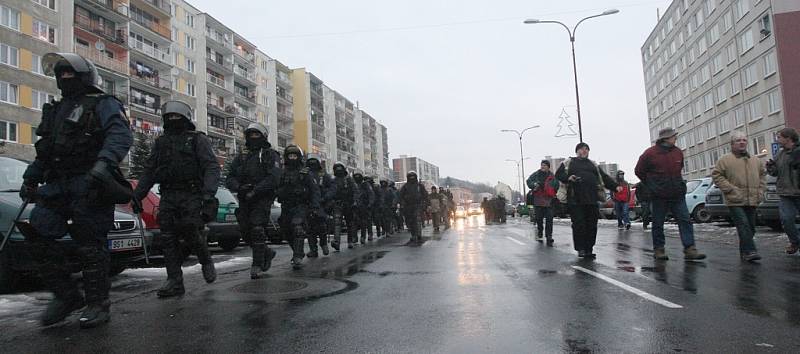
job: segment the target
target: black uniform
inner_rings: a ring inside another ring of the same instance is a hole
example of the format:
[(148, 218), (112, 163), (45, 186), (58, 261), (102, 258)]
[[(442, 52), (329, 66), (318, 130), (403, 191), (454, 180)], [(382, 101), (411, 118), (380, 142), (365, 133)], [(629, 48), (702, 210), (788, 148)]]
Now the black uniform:
[(386, 235), (392, 235), (394, 231), (395, 218), (394, 211), (396, 207), (397, 201), (395, 193), (389, 188), (388, 181), (381, 181), (381, 185), (380, 189), (382, 196), (382, 203), (380, 211), (380, 218), (383, 230)]
[(399, 231), (403, 230), (403, 219), (402, 214), (398, 212), (399, 197), (399, 193), (394, 184), (395, 183), (390, 183), (389, 188), (394, 198), (394, 202), (390, 210), (391, 213), (395, 220), (394, 222), (395, 230), (399, 232)]
[[(291, 145), (284, 150), (284, 169), (278, 189), (278, 200), (281, 204), (281, 214), (280, 221), (281, 229), (287, 233), (293, 249), (292, 266), (298, 270), (304, 257), (304, 244), (308, 228), (308, 218), (312, 213), (320, 215), (320, 191), (310, 174), (309, 168), (303, 167), (302, 152), (298, 147)], [(298, 155), (296, 159), (289, 158), (292, 153)]]
[(378, 237), (382, 236), (385, 232), (382, 226), (382, 214), (381, 212), (383, 208), (383, 194), (378, 184), (376, 184), (373, 177), (369, 177), (368, 180), (369, 184), (372, 189), (373, 196), (374, 196), (372, 204), (370, 208), (370, 226), (368, 230), (369, 240), (373, 240), (372, 225), (376, 226), (375, 227), (376, 233)]
[[(43, 59), (57, 61), (55, 69), (51, 66), (46, 70), (55, 75), (62, 94), (62, 100), (44, 105), (41, 122), (36, 130), (36, 158), (23, 174), (24, 182), (20, 193), (23, 199), (36, 200), (36, 205), (30, 215), (31, 231), (24, 233), (32, 246), (32, 255), (38, 266), (39, 274), (46, 288), (54, 293), (55, 297), (50, 303), (42, 318), (42, 325), (54, 324), (64, 319), (70, 312), (83, 306), (84, 300), (71, 277), (65, 261), (69, 254), (76, 254), (81, 260), (86, 308), (80, 319), (81, 327), (93, 327), (109, 320), (109, 255), (107, 235), (114, 222), (114, 203), (127, 202), (109, 194), (108, 185), (103, 183), (99, 177), (113, 176), (116, 181), (124, 180), (117, 166), (126, 157), (133, 140), (131, 131), (122, 103), (112, 96), (104, 95), (97, 84), (97, 74), (93, 64), (74, 54), (68, 53), (60, 54), (50, 53)], [(78, 249), (67, 249), (59, 240), (68, 232)], [(61, 74), (67, 71), (76, 72), (76, 78), (61, 78)]]
[(411, 234), (411, 238), (407, 244), (409, 245), (418, 244), (422, 244), (421, 228), (422, 218), (422, 214), (428, 205), (428, 195), (425, 187), (416, 180), (416, 174), (413, 180), (407, 178), (407, 183), (399, 190), (400, 198), (399, 199), (406, 224)]
[[(270, 215), (271, 209), (282, 173), (280, 157), (267, 141), (267, 129), (259, 123), (253, 123), (245, 131), (247, 145), (244, 151), (237, 155), (230, 166), (226, 180), (227, 187), (236, 194), (239, 202), (239, 207), (236, 211), (236, 215), (239, 226), (244, 238), (251, 245), (253, 258), (251, 268), (251, 278), (260, 278), (260, 272), (268, 270), (276, 252), (268, 248), (266, 244), (267, 237), (266, 231), (270, 224)], [(250, 133), (260, 133), (260, 137), (253, 139), (246, 136)]]
[(355, 214), (357, 223), (361, 232), (360, 241), (364, 245), (367, 241), (367, 234), (371, 232), (370, 209), (374, 202), (374, 194), (371, 185), (359, 173), (355, 173), (353, 178), (359, 188), (359, 200), (357, 204)]
[[(168, 279), (166, 284), (158, 291), (157, 296), (164, 297), (180, 295), (185, 293), (181, 267), (184, 257), (179, 246), (180, 238), (190, 245), (203, 267), (204, 276), (207, 282), (212, 283), (216, 277), (213, 264), (202, 229), (205, 223), (216, 217), (216, 210), (218, 203), (215, 198), (220, 176), (220, 168), (208, 137), (202, 133), (194, 131), (195, 127), (190, 120), (186, 118), (174, 121), (165, 120), (165, 134), (156, 139), (134, 194), (138, 200), (143, 199), (155, 183), (159, 183), (160, 198), (158, 216), (161, 232), (160, 236)], [(203, 219), (204, 208), (213, 210), (204, 212), (207, 218)], [(164, 107), (173, 103), (168, 101)], [(166, 117), (166, 110), (161, 110)]]
[(329, 255), (327, 235), (333, 228), (332, 224), (333, 220), (336, 190), (336, 186), (331, 175), (325, 172), (322, 168), (318, 157), (309, 154), (306, 165), (312, 178), (320, 191), (320, 204), (324, 212), (314, 216), (311, 220), (311, 232), (308, 239), (310, 251), (307, 256), (310, 257), (318, 257), (318, 244), (322, 249), (324, 255)]

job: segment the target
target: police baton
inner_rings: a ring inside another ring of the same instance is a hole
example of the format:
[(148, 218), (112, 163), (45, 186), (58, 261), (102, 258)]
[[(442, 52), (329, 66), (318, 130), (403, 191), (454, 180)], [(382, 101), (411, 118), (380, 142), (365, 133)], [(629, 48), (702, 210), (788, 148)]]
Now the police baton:
[(144, 253), (145, 258), (145, 262), (149, 265), (149, 256), (147, 248), (146, 240), (145, 235), (145, 224), (143, 221), (141, 214), (143, 210), (142, 206), (141, 201), (134, 197), (132, 198), (132, 202), (134, 205), (136, 211), (135, 214), (137, 218), (139, 225), (139, 229), (142, 240), (142, 245)]
[(0, 251), (3, 250), (11, 234), (16, 227), (16, 223), (18, 222), (22, 215), (24, 211), (27, 207), (30, 201), (30, 198), (25, 198), (15, 218), (12, 222), (7, 233), (5, 234), (1, 243), (0, 244)]

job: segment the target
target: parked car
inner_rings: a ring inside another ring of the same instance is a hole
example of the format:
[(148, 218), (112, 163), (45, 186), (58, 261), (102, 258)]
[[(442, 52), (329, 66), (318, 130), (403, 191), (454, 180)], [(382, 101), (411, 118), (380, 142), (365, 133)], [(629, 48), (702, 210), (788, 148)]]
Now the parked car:
[(530, 208), (524, 203), (519, 203), (517, 206), (517, 211), (518, 215), (523, 216), (528, 216), (530, 212)]
[[(135, 216), (120, 209), (116, 209), (113, 226), (108, 235), (108, 247), (111, 258), (110, 274), (115, 275), (120, 273), (133, 263), (141, 261), (144, 257), (144, 252), (139, 222)], [(25, 241), (25, 237), (16, 230), (8, 236), (7, 245), (0, 254), (0, 292), (11, 292), (16, 289), (23, 278), (34, 275), (35, 271), (35, 264), (30, 253), (30, 244)], [(0, 231), (0, 239), (4, 238), (23, 202), (18, 195), (22, 180), (22, 176), (28, 164), (22, 161), (5, 157), (0, 157)], [(79, 260), (71, 256), (68, 259), (68, 267), (73, 273), (80, 270)], [(29, 205), (22, 214), (20, 221), (27, 222), (34, 205)], [(152, 233), (146, 232), (144, 242), (149, 248), (153, 240)], [(68, 234), (59, 240), (66, 245), (74, 243)]]
[(471, 203), (468, 209), (468, 214), (469, 216), (478, 215), (482, 214), (481, 204), (479, 203)]
[(465, 207), (463, 206), (457, 206), (455, 212), (455, 217), (458, 218), (466, 218), (467, 216), (467, 211)]
[[(608, 219), (616, 219), (615, 208), (614, 202), (611, 197), (611, 193), (608, 191), (606, 191), (606, 201), (601, 205), (600, 209), (600, 213), (601, 217)], [(628, 204), (629, 204), (629, 219), (632, 220), (636, 219), (638, 217), (640, 210), (637, 205), (638, 202), (635, 196), (635, 189), (632, 188), (631, 193), (632, 197)]]
[(208, 229), (207, 238), (207, 243), (217, 243), (224, 251), (231, 251), (239, 245), (241, 238), (241, 234), (235, 213), (238, 206), (238, 201), (227, 188), (219, 187), (216, 193), (216, 197), (219, 202), (219, 206), (217, 216), (215, 221), (210, 222), (206, 225)]
[(699, 223), (706, 223), (711, 221), (711, 216), (705, 208), (706, 194), (712, 183), (711, 177), (700, 178), (687, 181), (687, 190), (685, 198), (686, 204), (692, 218)]
[(721, 190), (714, 184), (708, 189), (706, 194), (705, 209), (708, 214), (712, 220), (726, 220), (730, 221), (730, 213), (728, 207), (724, 203), (723, 194)]
[(761, 204), (757, 208), (757, 219), (758, 223), (765, 225), (776, 231), (779, 231), (783, 229), (780, 219), (778, 208), (779, 201), (780, 199), (776, 191), (776, 177), (771, 176), (767, 176), (766, 189), (764, 199)]

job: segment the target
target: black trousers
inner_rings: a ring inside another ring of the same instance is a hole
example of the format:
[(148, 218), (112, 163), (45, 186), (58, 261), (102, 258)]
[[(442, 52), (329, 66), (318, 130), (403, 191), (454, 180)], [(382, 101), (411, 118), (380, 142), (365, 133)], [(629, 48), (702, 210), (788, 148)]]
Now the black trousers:
[(572, 232), (574, 247), (576, 251), (584, 250), (591, 251), (596, 242), (597, 232), (597, 227), (599, 216), (599, 210), (597, 204), (583, 205), (579, 205), (569, 204), (572, 227)]
[(536, 206), (534, 207), (535, 215), (535, 219), (537, 227), (537, 231), (540, 235), (544, 232), (547, 238), (551, 238), (553, 233), (553, 212), (551, 207)]

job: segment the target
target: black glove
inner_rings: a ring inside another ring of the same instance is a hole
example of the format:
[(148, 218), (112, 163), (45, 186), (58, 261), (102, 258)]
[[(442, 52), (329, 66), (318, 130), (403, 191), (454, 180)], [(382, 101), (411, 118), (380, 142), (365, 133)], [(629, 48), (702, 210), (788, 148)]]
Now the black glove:
[(142, 205), (141, 201), (137, 198), (135, 198), (131, 203), (132, 210), (134, 213), (135, 214), (140, 214), (144, 211)]
[(201, 212), (201, 217), (204, 222), (210, 222), (215, 220), (217, 216), (219, 205), (219, 201), (212, 195), (208, 194), (204, 194), (203, 196)]
[(111, 166), (107, 160), (101, 159), (94, 164), (92, 169), (88, 172), (89, 179), (89, 183), (90, 187), (97, 185), (102, 185), (104, 181), (114, 179), (110, 172), (111, 171), (110, 166)]
[(38, 188), (38, 183), (33, 182), (25, 180), (20, 188), (19, 195), (22, 200), (32, 200), (35, 198)]

